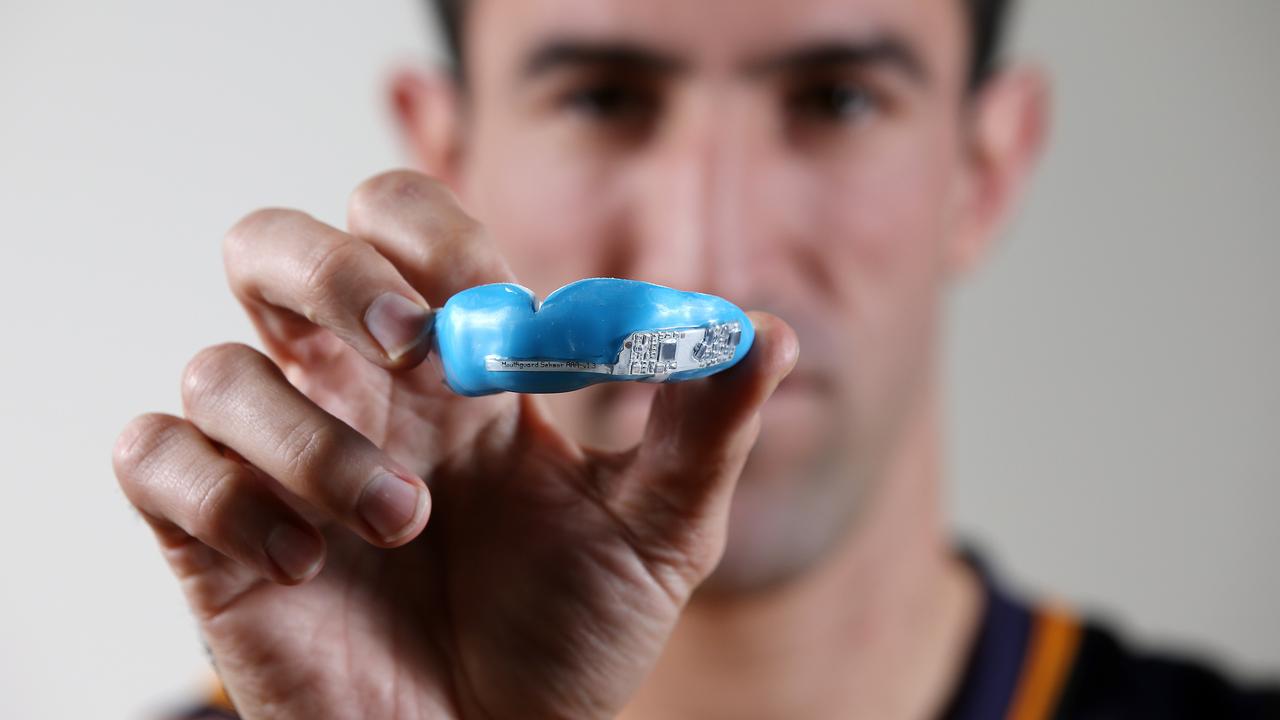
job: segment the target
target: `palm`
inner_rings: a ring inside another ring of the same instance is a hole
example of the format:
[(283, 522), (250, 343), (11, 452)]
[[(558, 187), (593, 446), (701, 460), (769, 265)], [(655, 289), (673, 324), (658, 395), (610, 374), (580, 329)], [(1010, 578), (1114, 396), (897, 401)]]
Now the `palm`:
[[(459, 716), (474, 711), (493, 716), (593, 715), (617, 708), (656, 656), (690, 587), (685, 583), (655, 574), (654, 565), (629, 541), (630, 531), (590, 491), (599, 479), (625, 465), (626, 457), (583, 453), (546, 424), (538, 402), (512, 395), (470, 400), (451, 395), (430, 363), (396, 376), (373, 366), (334, 339), (317, 337), (277, 360), (304, 392), (418, 472), (434, 458), (451, 458), (427, 477), (437, 508), (427, 530), (412, 543), (392, 551), (372, 547), (336, 524), (323, 528), (330, 548), (325, 570), (305, 586), (283, 587), (247, 576), (188, 582), (213, 597), (232, 598), (205, 616), (204, 629), (210, 646), (235, 647), (252, 655), (253, 687), (271, 695), (254, 700), (293, 707), (305, 715), (325, 707), (340, 716)], [(587, 668), (626, 680), (582, 694), (579, 678)], [(583, 648), (609, 648), (608, 653), (585, 654)]]

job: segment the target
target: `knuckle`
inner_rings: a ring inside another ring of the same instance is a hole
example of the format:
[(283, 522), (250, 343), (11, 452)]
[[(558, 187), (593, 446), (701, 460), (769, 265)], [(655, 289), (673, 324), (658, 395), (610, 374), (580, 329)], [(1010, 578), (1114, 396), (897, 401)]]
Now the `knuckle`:
[(244, 375), (262, 364), (263, 358), (255, 351), (247, 346), (236, 343), (226, 343), (207, 348), (199, 352), (187, 365), (183, 375), (182, 394), (184, 405), (189, 409), (197, 409), (215, 405)]
[(355, 271), (364, 259), (364, 248), (360, 243), (343, 239), (334, 239), (318, 243), (305, 262), (302, 281), (305, 304), (311, 308), (322, 307), (331, 303), (333, 299), (341, 295), (344, 285), (344, 278)]
[(341, 439), (336, 431), (326, 426), (303, 421), (294, 427), (282, 437), (276, 450), (278, 456), (283, 462), (287, 476), (309, 493), (317, 492), (329, 486), (324, 480), (341, 459)]
[(415, 171), (400, 169), (378, 174), (362, 182), (353, 192), (350, 198), (349, 210), (354, 217), (362, 216), (367, 212), (376, 212), (385, 208), (390, 204), (405, 200), (415, 201), (430, 200), (439, 196), (444, 185), (432, 177)]
[(282, 226), (291, 224), (307, 216), (299, 210), (270, 207), (256, 210), (243, 217), (226, 232), (223, 244), (224, 259), (230, 261), (253, 251), (256, 246), (260, 244), (262, 238), (268, 234), (276, 231)]
[(446, 184), (430, 176), (407, 170), (395, 170), (372, 177), (364, 182), (352, 193), (348, 208), (349, 224), (354, 233), (363, 234), (374, 226), (374, 220), (409, 207), (426, 208), (425, 215), (415, 215), (415, 222), (426, 224), (418, 230), (426, 232), (434, 241), (458, 237), (473, 237), (482, 231), (481, 224), (464, 211), (457, 197)]
[(127, 490), (142, 480), (141, 471), (151, 463), (171, 444), (179, 439), (179, 422), (176, 418), (154, 413), (149, 413), (137, 417), (128, 423), (118, 438), (113, 450), (113, 465), (119, 481)]
[(190, 494), (189, 503), (192, 515), (188, 521), (188, 530), (194, 535), (203, 539), (225, 537), (233, 534), (232, 530), (238, 516), (244, 514), (236, 512), (234, 505), (239, 494), (238, 489), (244, 485), (245, 471), (229, 462), (217, 463), (197, 474), (188, 485)]

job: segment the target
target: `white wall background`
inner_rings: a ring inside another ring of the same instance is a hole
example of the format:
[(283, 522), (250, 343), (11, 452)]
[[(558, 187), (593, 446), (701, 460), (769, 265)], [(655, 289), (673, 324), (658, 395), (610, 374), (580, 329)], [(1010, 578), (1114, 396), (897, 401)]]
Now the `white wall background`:
[[(1280, 43), (1280, 3), (1263, 0), (1031, 1), (1024, 13), (1018, 45), (1052, 69), (1058, 86), (1057, 136), (1029, 206), (992, 263), (957, 295), (952, 357), (954, 502), (959, 530), (989, 548), (999, 566), (1026, 587), (1046, 590), (1117, 617), (1138, 636), (1208, 650), (1248, 673), (1280, 671), (1280, 378), (1280, 243)], [(177, 3), (147, 0), (107, 3), (4, 0), (0, 16), (0, 297), (5, 332), (0, 360), (0, 451), (8, 462), (0, 511), (0, 710), (4, 717), (134, 717), (201, 687), (204, 661), (193, 626), (144, 525), (131, 514), (110, 473), (109, 449), (121, 425), (143, 409), (178, 410), (178, 373), (192, 353), (212, 342), (253, 337), (223, 285), (218, 243), (227, 225), (263, 203), (298, 206), (338, 223), (351, 185), (402, 160), (382, 110), (382, 80), (396, 62), (428, 59), (431, 45), (418, 1)]]
[(1055, 75), (1058, 106), (1053, 144), (1024, 215), (991, 263), (958, 295), (952, 331), (953, 493), (959, 526), (996, 550), (1001, 566), (1023, 581), (1117, 618), (1139, 638), (1213, 654), (1242, 671), (1280, 677), (1280, 232), (1280, 5), (1269, 0), (1040, 0), (1028, 4), (1018, 41), (1024, 55), (1042, 59)]

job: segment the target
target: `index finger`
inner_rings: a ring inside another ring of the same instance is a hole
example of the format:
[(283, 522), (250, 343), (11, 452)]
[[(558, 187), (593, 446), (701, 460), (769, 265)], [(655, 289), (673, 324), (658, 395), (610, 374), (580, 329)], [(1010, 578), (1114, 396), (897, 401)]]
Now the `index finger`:
[(398, 170), (375, 176), (361, 184), (352, 195), (349, 205), (348, 226), (352, 234), (367, 241), (391, 261), (427, 300), (439, 308), (453, 294), (477, 285), (515, 281), (515, 276), (479, 222), (465, 212), (455, 195), (443, 183), (417, 172)]
[(429, 304), (385, 257), (367, 243), (296, 210), (266, 209), (248, 215), (228, 233), (224, 246), (224, 259), (229, 283), (277, 357), (288, 356), (296, 350), (293, 341), (320, 328), (326, 328), (373, 363), (386, 367), (408, 367), (425, 358), (431, 318)]

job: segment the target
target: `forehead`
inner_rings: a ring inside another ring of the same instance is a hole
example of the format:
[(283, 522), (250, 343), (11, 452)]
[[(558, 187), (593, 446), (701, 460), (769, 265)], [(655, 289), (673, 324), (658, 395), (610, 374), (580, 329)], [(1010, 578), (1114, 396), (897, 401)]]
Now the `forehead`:
[(533, 48), (548, 41), (566, 38), (636, 44), (661, 50), (702, 66), (739, 63), (753, 56), (825, 40), (855, 40), (891, 36), (911, 45), (918, 56), (939, 76), (962, 75), (968, 44), (967, 27), (962, 0), (470, 0), (465, 29), (468, 67), (496, 72), (515, 65)]

